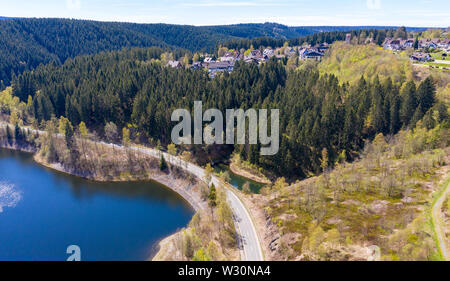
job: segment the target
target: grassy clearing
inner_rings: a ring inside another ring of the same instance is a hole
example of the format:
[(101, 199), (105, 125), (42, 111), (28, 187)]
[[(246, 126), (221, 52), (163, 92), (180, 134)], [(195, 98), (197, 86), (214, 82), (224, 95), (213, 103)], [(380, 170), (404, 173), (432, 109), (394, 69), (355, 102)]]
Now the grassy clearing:
[(319, 64), (318, 67), (321, 73), (335, 74), (340, 81), (355, 82), (359, 80), (362, 74), (371, 81), (377, 74), (382, 81), (389, 76), (395, 82), (401, 82), (413, 78), (412, 66), (407, 55), (396, 55), (389, 51), (385, 50), (378, 46), (372, 44), (368, 45), (350, 45), (342, 42), (338, 42), (333, 44), (329, 53)]
[(444, 53), (447, 53), (443, 51), (440, 51), (436, 52), (430, 53), (431, 57), (435, 60), (448, 60), (448, 56), (443, 56)]

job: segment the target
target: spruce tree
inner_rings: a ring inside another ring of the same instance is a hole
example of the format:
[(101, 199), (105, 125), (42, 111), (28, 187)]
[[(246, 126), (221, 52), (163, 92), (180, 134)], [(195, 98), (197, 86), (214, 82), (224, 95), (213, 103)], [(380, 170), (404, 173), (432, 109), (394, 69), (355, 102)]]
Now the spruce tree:
[(419, 105), (416, 109), (413, 115), (409, 124), (413, 129), (416, 126), (417, 122), (421, 120), (422, 119), (424, 115), (422, 107), (423, 106), (419, 104)]
[(419, 48), (419, 41), (417, 36), (415, 39), (413, 48), (416, 50)]
[(423, 118), (423, 126), (425, 126), (425, 128), (429, 130), (434, 128), (436, 126), (436, 122), (433, 117), (432, 110), (429, 110), (425, 115)]
[(435, 96), (436, 90), (433, 81), (431, 77), (428, 77), (420, 84), (418, 88), (417, 93), (418, 102), (422, 107), (423, 112), (426, 112), (434, 105), (435, 101)]
[(398, 95), (394, 95), (391, 102), (390, 107), (390, 133), (393, 134), (397, 133), (400, 128), (401, 128), (400, 117), (400, 101)]
[(16, 124), (14, 130), (14, 139), (16, 144), (20, 144), (22, 141), (22, 133), (20, 128), (18, 124)]
[(165, 171), (168, 167), (167, 163), (163, 155), (161, 153), (160, 164), (160, 169), (161, 171)]
[(400, 109), (400, 119), (403, 126), (408, 126), (413, 115), (417, 107), (416, 88), (415, 84), (413, 81), (409, 81), (402, 90), (401, 93), (401, 100), (402, 98)]
[(65, 125), (64, 123), (64, 128), (65, 138), (66, 144), (69, 149), (72, 150), (74, 143), (74, 134), (73, 127), (70, 122), (71, 121), (66, 120)]
[(7, 125), (5, 131), (6, 129), (6, 136), (8, 145), (11, 145), (12, 143), (12, 138), (13, 140), (9, 125)]
[(211, 184), (210, 191), (208, 196), (209, 204), (211, 207), (215, 207), (217, 203), (216, 200), (217, 199), (216, 196), (216, 189), (214, 184)]

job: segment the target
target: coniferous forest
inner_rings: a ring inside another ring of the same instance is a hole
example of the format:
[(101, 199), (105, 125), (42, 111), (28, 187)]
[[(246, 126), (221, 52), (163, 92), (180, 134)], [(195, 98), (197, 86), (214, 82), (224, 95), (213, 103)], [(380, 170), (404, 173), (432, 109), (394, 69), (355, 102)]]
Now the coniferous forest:
[[(252, 44), (256, 47), (264, 43), (271, 43), (264, 45), (275, 47), (283, 43), (288, 39), (292, 39), (292, 43), (303, 42), (319, 43), (324, 42), (330, 43), (345, 38), (346, 30), (355, 30), (368, 29), (364, 27), (289, 27), (282, 25), (270, 23), (260, 24), (244, 24), (221, 26), (206, 26), (200, 27), (184, 25), (158, 24), (142, 24), (62, 19), (13, 18), (0, 20), (0, 90), (11, 83), (13, 76), (35, 68), (41, 64), (46, 64), (53, 62), (60, 65), (69, 58), (73, 58), (79, 55), (95, 54), (104, 51), (120, 50), (125, 47), (149, 47), (153, 46), (176, 49), (178, 48), (193, 51), (205, 51), (212, 52), (219, 44), (236, 47), (248, 46)], [(377, 39), (384, 40), (383, 31)], [(381, 30), (385, 27), (377, 27)], [(378, 34), (377, 30), (373, 31)]]
[[(409, 80), (403, 88), (389, 79), (381, 80), (377, 77), (369, 81), (361, 77), (357, 83), (351, 85), (340, 81), (333, 75), (326, 74), (320, 75), (317, 70), (288, 70), (282, 62), (273, 59), (261, 66), (237, 62), (234, 72), (211, 79), (206, 72), (164, 67), (158, 60), (164, 51), (159, 48), (149, 48), (118, 51), (70, 59), (63, 65), (50, 64), (16, 77), (13, 83), (13, 94), (32, 105), (31, 114), (38, 123), (51, 118), (65, 116), (75, 125), (83, 122), (92, 130), (103, 136), (105, 124), (111, 121), (120, 128), (133, 126), (136, 142), (156, 144), (156, 140), (160, 140), (164, 146), (170, 144), (171, 130), (175, 124), (170, 121), (172, 111), (178, 108), (193, 108), (194, 101), (203, 100), (203, 108), (217, 108), (222, 111), (231, 108), (275, 108), (280, 109), (280, 151), (277, 155), (260, 157), (258, 145), (237, 145), (225, 148), (228, 155), (233, 151), (240, 154), (241, 158), (272, 172), (292, 179), (303, 178), (309, 174), (321, 172), (320, 161), (323, 148), (327, 149), (331, 163), (338, 159), (353, 160), (366, 141), (371, 140), (378, 132), (387, 135), (397, 133), (401, 128), (412, 127), (424, 117), (437, 121), (430, 109), (437, 106), (435, 96), (436, 90), (432, 79), (428, 78), (419, 84)], [(224, 146), (182, 147), (193, 151), (194, 156), (209, 155), (208, 160), (197, 156), (197, 161), (202, 164), (213, 160), (211, 151), (224, 150)]]
[[(398, 27), (290, 27), (275, 23), (210, 26), (100, 22), (84, 20), (0, 18), (0, 148), (34, 153), (34, 160), (46, 167), (82, 178), (106, 183), (104, 190), (112, 191), (110, 183), (117, 181), (131, 182), (130, 187), (120, 188), (120, 192), (131, 191), (125, 210), (131, 195), (140, 199), (141, 186), (134, 181), (146, 181), (144, 189), (164, 204), (167, 196), (150, 188), (147, 181), (154, 180), (167, 186), (184, 198), (197, 211), (188, 226), (160, 242), (158, 253), (152, 260), (206, 261), (211, 260), (445, 260), (450, 222), (450, 108), (450, 65), (447, 61), (450, 33), (449, 29), (429, 29)], [(246, 123), (246, 144), (172, 144), (172, 130), (179, 122), (171, 122), (172, 113), (177, 109), (186, 109), (191, 112), (192, 130), (195, 120), (195, 101), (202, 101), (202, 110), (218, 109), (225, 117), (228, 109), (279, 109), (279, 150), (274, 156), (261, 156), (261, 144), (250, 144), (248, 117)], [(162, 216), (162, 211), (142, 212), (143, 224), (166, 225), (150, 220), (147, 214)], [(84, 199), (84, 183), (75, 182), (74, 195)], [(23, 171), (6, 160), (1, 169), (19, 173)], [(34, 186), (26, 176), (28, 186), (40, 192), (45, 184)], [(88, 187), (85, 194), (98, 196), (97, 189)], [(59, 200), (51, 196), (42, 196), (43, 202)], [(129, 220), (115, 214), (114, 223)], [(123, 238), (128, 248), (128, 239), (136, 239), (133, 233)], [(38, 240), (49, 241), (47, 236), (35, 236)], [(108, 203), (107, 214), (116, 205)], [(84, 214), (92, 214), (81, 207)], [(100, 225), (91, 228), (97, 232)]]

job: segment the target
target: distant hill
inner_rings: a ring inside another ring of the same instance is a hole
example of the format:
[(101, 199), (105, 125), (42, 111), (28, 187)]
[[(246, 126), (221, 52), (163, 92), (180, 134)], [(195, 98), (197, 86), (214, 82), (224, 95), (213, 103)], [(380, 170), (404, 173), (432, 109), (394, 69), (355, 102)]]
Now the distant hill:
[[(208, 29), (217, 33), (229, 35), (235, 37), (251, 39), (258, 37), (271, 37), (277, 39), (291, 39), (322, 32), (339, 31), (348, 31), (374, 29), (394, 29), (398, 27), (394, 26), (304, 26), (292, 27), (275, 23), (251, 24), (222, 25), (224, 26), (209, 26)], [(408, 27), (407, 31), (421, 31), (426, 30), (426, 27)]]
[(13, 75), (36, 68), (40, 64), (45, 64), (52, 62), (59, 64), (70, 58), (77, 56), (121, 49), (125, 47), (143, 47), (156, 46), (164, 48), (179, 48), (194, 51), (212, 51), (218, 44), (240, 39), (251, 39), (263, 36), (282, 40), (304, 36), (326, 31), (364, 29), (369, 27), (291, 27), (274, 23), (252, 24), (242, 24), (219, 26), (198, 26), (162, 24), (142, 24), (61, 19), (11, 18), (0, 17), (0, 60), (0, 86), (9, 84)]

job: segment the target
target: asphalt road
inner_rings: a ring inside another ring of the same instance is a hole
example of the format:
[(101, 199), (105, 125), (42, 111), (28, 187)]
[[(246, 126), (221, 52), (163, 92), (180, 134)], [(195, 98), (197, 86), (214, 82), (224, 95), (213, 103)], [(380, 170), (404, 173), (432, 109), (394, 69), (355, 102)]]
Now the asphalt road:
[[(236, 194), (232, 191), (233, 187), (227, 184), (222, 184), (226, 189), (227, 198), (232, 209), (235, 226), (238, 236), (238, 242), (241, 253), (241, 260), (246, 261), (264, 261), (262, 251), (256, 229), (250, 215), (242, 202)], [(130, 149), (155, 157), (159, 159), (162, 153), (167, 162), (191, 173), (200, 179), (204, 180), (206, 170), (192, 163), (184, 161), (180, 158), (158, 150), (150, 148), (144, 148), (131, 146)], [(211, 176), (211, 182), (218, 186), (223, 183), (215, 176)], [(99, 142), (104, 145), (119, 148), (123, 148), (123, 146), (104, 142)], [(29, 131), (40, 134), (46, 134), (46, 132), (33, 129)], [(6, 126), (6, 124), (0, 121), (0, 126)]]
[[(227, 198), (230, 206), (233, 212), (235, 227), (238, 234), (238, 241), (241, 252), (241, 259), (245, 261), (263, 261), (263, 255), (256, 229), (250, 215), (242, 202), (236, 194), (230, 189), (235, 188), (228, 185), (223, 185), (217, 177), (211, 176), (211, 182), (218, 187), (221, 183), (226, 189)], [(205, 170), (197, 165), (185, 161), (179, 158), (154, 149), (146, 148), (131, 147), (130, 148), (160, 159), (161, 152), (168, 163), (179, 167), (193, 174), (202, 180), (204, 180), (205, 174)]]
[(450, 61), (448, 60), (436, 60), (433, 62), (441, 64), (446, 64), (450, 65)]

